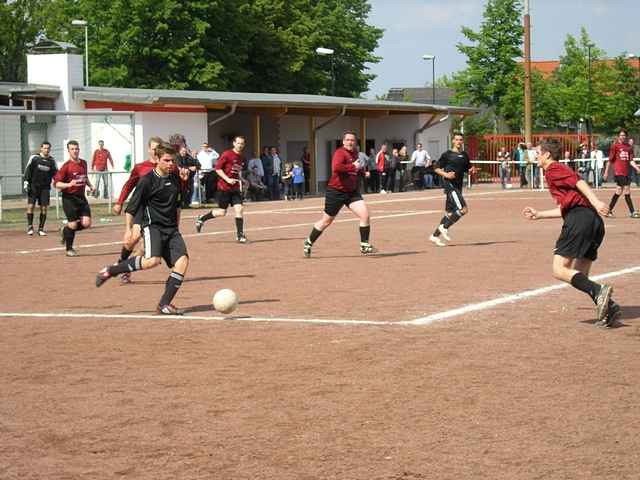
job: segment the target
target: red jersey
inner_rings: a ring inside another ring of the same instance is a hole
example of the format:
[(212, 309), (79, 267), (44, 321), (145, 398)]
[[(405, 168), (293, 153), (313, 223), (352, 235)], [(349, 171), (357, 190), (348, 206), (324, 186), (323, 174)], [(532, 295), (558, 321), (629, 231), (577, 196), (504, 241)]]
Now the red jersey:
[(109, 150), (105, 149), (98, 149), (94, 151), (92, 160), (91, 169), (97, 171), (103, 171), (107, 170), (107, 162), (111, 163), (112, 169), (114, 166), (113, 161)]
[(139, 182), (140, 178), (151, 172), (155, 167), (156, 164), (148, 160), (146, 160), (140, 164), (136, 164), (131, 172), (129, 179), (125, 183), (122, 188), (120, 195), (116, 203), (122, 205), (126, 200), (131, 192)]
[(380, 173), (384, 172), (385, 168), (385, 163), (386, 155), (384, 152), (380, 151), (377, 155), (376, 160), (377, 169)]
[(79, 159), (79, 161), (67, 160), (58, 171), (54, 177), (54, 185), (58, 182), (69, 183), (73, 180), (76, 180), (76, 185), (62, 190), (63, 195), (74, 195), (84, 197), (87, 183), (87, 164), (85, 160)]
[(577, 206), (581, 206), (594, 209), (588, 200), (576, 187), (577, 182), (581, 179), (578, 174), (566, 165), (556, 162), (552, 162), (544, 173), (549, 189), (550, 193), (560, 208), (563, 218), (569, 210)]
[[(218, 159), (215, 166), (215, 170), (222, 170), (228, 178), (239, 179), (242, 171), (245, 160), (243, 156), (230, 149), (223, 152), (223, 153)], [(217, 185), (218, 190), (223, 191), (232, 191), (241, 189), (238, 183), (232, 185), (228, 183), (223, 179), (219, 177)]]
[(614, 176), (629, 176), (630, 161), (633, 160), (633, 148), (629, 145), (625, 143), (616, 143), (611, 146), (609, 154), (609, 162), (614, 165)]
[(334, 152), (332, 160), (332, 174), (327, 186), (342, 192), (352, 192), (357, 190), (357, 169), (354, 164), (358, 159), (358, 154), (357, 150), (350, 151), (343, 147), (340, 147)]

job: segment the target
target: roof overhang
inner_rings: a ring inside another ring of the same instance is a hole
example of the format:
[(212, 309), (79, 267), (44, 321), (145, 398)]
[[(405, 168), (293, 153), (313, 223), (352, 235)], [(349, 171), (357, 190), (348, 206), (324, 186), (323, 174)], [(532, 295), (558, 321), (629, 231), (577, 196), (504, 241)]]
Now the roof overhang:
[(0, 82), (0, 95), (18, 97), (29, 97), (48, 98), (55, 99), (59, 96), (61, 92), (59, 88), (53, 86), (33, 84), (24, 83)]
[(225, 111), (235, 104), (239, 113), (279, 115), (332, 116), (346, 108), (345, 116), (374, 117), (414, 114), (444, 114), (470, 116), (480, 112), (477, 108), (404, 102), (398, 102), (352, 98), (297, 94), (247, 93), (236, 92), (161, 90), (110, 88), (102, 87), (85, 87), (74, 90), (75, 100), (84, 101), (86, 108), (108, 108), (144, 111), (171, 111), (172, 107), (180, 111)]

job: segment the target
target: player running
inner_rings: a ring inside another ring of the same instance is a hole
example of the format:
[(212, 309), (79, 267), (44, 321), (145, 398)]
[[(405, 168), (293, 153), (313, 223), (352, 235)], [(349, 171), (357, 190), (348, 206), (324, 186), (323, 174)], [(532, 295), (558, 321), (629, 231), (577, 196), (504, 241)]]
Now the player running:
[(142, 211), (142, 223), (144, 239), (144, 256), (133, 256), (114, 265), (105, 267), (96, 275), (96, 286), (100, 287), (110, 278), (124, 273), (154, 268), (160, 264), (163, 258), (172, 271), (165, 285), (165, 290), (158, 304), (157, 313), (165, 315), (182, 315), (183, 311), (173, 305), (172, 301), (182, 284), (188, 267), (189, 259), (185, 243), (179, 231), (180, 212), (179, 207), (189, 174), (188, 170), (181, 169), (179, 177), (175, 172), (176, 152), (168, 143), (156, 146), (157, 164), (153, 171), (141, 178), (125, 212), (135, 217), (138, 211)]
[(54, 184), (56, 188), (62, 191), (62, 197), (63, 209), (69, 223), (61, 231), (61, 243), (66, 246), (66, 256), (75, 258), (78, 254), (73, 248), (73, 244), (76, 233), (91, 226), (91, 210), (85, 194), (86, 187), (90, 189), (91, 193), (95, 191), (87, 175), (87, 162), (80, 158), (80, 149), (78, 141), (72, 140), (67, 143), (69, 158), (58, 171), (54, 177)]
[(452, 240), (448, 234), (448, 229), (468, 213), (468, 208), (462, 194), (464, 174), (467, 172), (472, 175), (476, 170), (475, 167), (471, 167), (469, 156), (463, 149), (463, 135), (460, 133), (455, 133), (452, 142), (452, 148), (443, 153), (438, 161), (434, 163), (434, 172), (442, 178), (443, 187), (446, 195), (445, 216), (441, 219), (440, 223), (434, 232), (430, 237), (429, 240), (439, 247), (445, 247), (446, 245), (440, 237), (447, 241)]
[(370, 218), (367, 206), (358, 190), (358, 171), (365, 166), (360, 162), (356, 145), (357, 138), (355, 132), (348, 131), (343, 134), (343, 145), (334, 152), (332, 159), (332, 174), (327, 186), (325, 197), (325, 206), (322, 218), (314, 226), (310, 234), (304, 241), (303, 253), (305, 258), (310, 258), (312, 246), (318, 238), (332, 223), (343, 206), (348, 208), (360, 219), (360, 252), (365, 255), (376, 253), (377, 249), (369, 243), (370, 229)]
[(24, 187), (27, 192), (28, 197), (27, 214), (27, 235), (34, 235), (33, 220), (33, 213), (36, 202), (40, 205), (40, 210), (38, 236), (46, 236), (44, 226), (46, 222), (47, 210), (50, 203), (50, 192), (52, 180), (58, 170), (55, 160), (49, 154), (52, 145), (46, 141), (41, 144), (39, 154), (32, 156), (29, 161), (25, 170), (24, 177)]
[(246, 243), (247, 239), (244, 233), (243, 224), (243, 205), (241, 188), (243, 180), (242, 177), (242, 171), (246, 161), (242, 153), (245, 147), (245, 138), (242, 136), (236, 136), (233, 141), (233, 148), (225, 151), (218, 159), (215, 168), (217, 174), (219, 178), (217, 185), (217, 208), (204, 215), (198, 216), (195, 223), (196, 231), (200, 233), (206, 221), (218, 217), (225, 216), (230, 205), (234, 208), (235, 214), (236, 234), (236, 240), (240, 243)]
[(596, 260), (599, 247), (604, 239), (605, 231), (604, 223), (600, 215), (607, 215), (609, 210), (606, 204), (598, 199), (588, 184), (566, 165), (559, 163), (561, 152), (561, 145), (556, 139), (541, 141), (538, 147), (537, 160), (539, 167), (543, 169), (550, 193), (558, 205), (556, 209), (541, 211), (526, 206), (522, 215), (531, 220), (562, 217), (564, 221), (560, 236), (556, 243), (553, 261), (553, 277), (570, 284), (575, 288), (589, 295), (596, 305), (596, 314), (598, 322), (607, 327), (617, 326), (621, 313), (620, 308), (611, 298), (613, 288), (609, 285), (596, 283), (588, 278), (592, 262)]

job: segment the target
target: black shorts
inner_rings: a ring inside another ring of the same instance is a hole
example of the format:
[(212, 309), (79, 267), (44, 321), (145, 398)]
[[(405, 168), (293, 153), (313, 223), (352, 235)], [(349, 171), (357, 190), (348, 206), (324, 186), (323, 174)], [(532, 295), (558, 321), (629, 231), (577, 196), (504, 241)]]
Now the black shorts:
[(614, 176), (616, 185), (622, 187), (631, 185), (630, 184), (630, 176), (616, 175), (615, 178)]
[(47, 185), (47, 187), (33, 187), (29, 189), (28, 196), (28, 204), (33, 205), (38, 204), (41, 206), (50, 206), (50, 189)]
[(324, 212), (331, 217), (335, 217), (339, 212), (343, 206), (349, 207), (350, 204), (357, 201), (364, 200), (358, 190), (355, 190), (351, 192), (343, 192), (329, 187), (326, 191), (325, 196), (325, 205)]
[(240, 190), (235, 190), (227, 191), (219, 190), (216, 192), (216, 196), (218, 208), (224, 209), (226, 210), (230, 205), (233, 206), (238, 204), (242, 206), (242, 196)]
[(445, 212), (455, 212), (462, 209), (466, 206), (466, 202), (462, 194), (462, 191), (455, 188), (448, 187), (450, 188), (445, 188), (446, 199)]
[(590, 208), (584, 207), (574, 207), (568, 211), (565, 217), (560, 236), (557, 240), (554, 253), (557, 255), (568, 258), (585, 258), (594, 261), (597, 259), (597, 255), (598, 249), (604, 239), (605, 231), (604, 222), (597, 212)]
[(164, 259), (168, 267), (172, 268), (177, 260), (183, 256), (188, 256), (186, 245), (180, 233), (177, 228), (164, 228), (152, 226), (145, 226), (142, 230), (142, 234), (144, 241), (144, 254), (145, 258), (160, 257)]
[(82, 217), (91, 217), (91, 210), (88, 202), (85, 196), (69, 195), (63, 195), (62, 198), (63, 209), (68, 221), (73, 222), (78, 221)]

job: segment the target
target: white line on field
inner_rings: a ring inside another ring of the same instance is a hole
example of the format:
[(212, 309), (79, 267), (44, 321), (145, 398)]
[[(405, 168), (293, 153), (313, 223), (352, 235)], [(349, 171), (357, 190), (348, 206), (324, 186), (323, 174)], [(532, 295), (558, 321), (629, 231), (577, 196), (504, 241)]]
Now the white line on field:
[[(408, 325), (428, 325), (435, 322), (445, 320), (470, 313), (484, 310), (492, 308), (496, 306), (508, 303), (514, 303), (521, 300), (539, 296), (543, 294), (568, 287), (568, 284), (563, 283), (548, 286), (532, 290), (526, 290), (518, 293), (500, 297), (490, 300), (468, 305), (408, 321), (399, 322)], [(633, 273), (640, 271), (640, 265), (628, 268), (598, 275), (589, 278), (593, 280), (601, 280)]]

